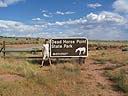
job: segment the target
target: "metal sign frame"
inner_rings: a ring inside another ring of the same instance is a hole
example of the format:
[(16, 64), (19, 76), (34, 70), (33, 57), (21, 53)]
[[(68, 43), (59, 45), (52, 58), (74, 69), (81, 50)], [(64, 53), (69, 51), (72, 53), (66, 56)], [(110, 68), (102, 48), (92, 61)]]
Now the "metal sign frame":
[[(54, 38), (50, 39), (50, 57), (88, 57), (88, 39), (84, 37), (65, 37), (67, 38), (61, 37), (63, 38), (60, 37), (58, 38)], [(51, 53), (51, 40), (53, 40), (54, 39), (77, 39), (75, 40), (79, 39), (83, 39), (87, 40), (87, 44), (86, 42), (87, 46), (87, 55), (83, 56), (52, 56)]]

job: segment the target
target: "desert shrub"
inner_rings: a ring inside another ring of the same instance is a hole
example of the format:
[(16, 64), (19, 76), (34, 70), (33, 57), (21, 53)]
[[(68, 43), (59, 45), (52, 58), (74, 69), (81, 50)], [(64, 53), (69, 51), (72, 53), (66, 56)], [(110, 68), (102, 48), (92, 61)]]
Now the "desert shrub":
[(119, 90), (123, 90), (121, 91), (128, 93), (128, 74), (126, 74), (125, 70), (121, 69), (119, 72), (113, 73), (111, 72), (113, 71), (107, 71), (106, 70), (105, 75), (109, 77), (110, 80), (115, 81), (115, 88)]
[(128, 51), (128, 48), (123, 48), (122, 51)]
[(14, 74), (19, 75), (26, 78), (32, 78), (34, 76), (35, 72), (35, 68), (33, 67), (32, 66), (32, 65), (26, 62), (23, 63), (25, 64), (9, 64), (9, 62), (5, 62), (7, 63), (0, 64), (0, 68), (1, 68), (5, 70), (6, 70), (6, 72), (10, 74)]
[(79, 67), (72, 64), (64, 64), (63, 68), (65, 71), (72, 72), (77, 72), (75, 73), (79, 72), (78, 73), (80, 72), (80, 68)]
[(128, 61), (126, 61), (125, 60), (124, 65), (128, 65)]
[(59, 91), (61, 92), (58, 92), (57, 96), (67, 96), (64, 91)]
[(124, 70), (119, 70), (121, 71), (117, 74), (116, 79), (115, 78), (117, 88), (125, 92), (128, 92), (128, 76), (125, 72)]
[(96, 59), (94, 63), (95, 64), (106, 64), (107, 61), (104, 59)]
[(49, 94), (47, 95), (43, 95), (45, 94), (40, 87), (41, 86), (39, 86), (33, 82), (26, 80), (22, 81), (21, 83), (21, 81), (11, 82), (0, 81), (0, 96), (49, 96)]

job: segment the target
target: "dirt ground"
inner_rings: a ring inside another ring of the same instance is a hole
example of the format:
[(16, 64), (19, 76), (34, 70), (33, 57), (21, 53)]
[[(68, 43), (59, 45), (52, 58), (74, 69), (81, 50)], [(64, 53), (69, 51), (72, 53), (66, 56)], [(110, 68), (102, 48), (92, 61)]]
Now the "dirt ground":
[[(113, 88), (114, 82), (110, 81), (107, 77), (104, 76), (104, 71), (105, 71), (104, 69), (109, 66), (113, 65), (112, 63), (104, 64), (106, 65), (102, 64), (103, 65), (98, 64), (94, 64), (94, 61), (89, 59), (86, 59), (85, 64), (81, 65), (80, 67), (82, 78), (81, 78), (85, 85), (84, 85), (86, 89), (86, 91), (87, 89), (89, 93), (88, 93), (85, 95), (83, 94), (82, 96), (124, 96), (123, 92), (117, 91)], [(24, 78), (17, 75), (6, 74), (2, 74), (1, 76), (0, 74), (0, 80), (2, 80), (8, 82), (14, 82), (18, 80), (24, 80)], [(60, 83), (60, 87), (59, 85), (56, 90), (58, 90), (58, 88), (62, 88), (63, 85), (65, 92), (68, 91), (68, 88), (64, 88), (69, 86), (66, 86), (66, 85), (62, 83), (61, 85)], [(47, 71), (45, 70), (49, 67), (47, 66), (44, 71)], [(79, 94), (77, 95), (79, 96)], [(72, 94), (71, 96), (73, 96)]]
[[(84, 77), (85, 77), (85, 81), (88, 81), (89, 87), (92, 91), (93, 96), (122, 96), (124, 95), (123, 92), (117, 91), (113, 88), (114, 82), (110, 81), (107, 77), (104, 76), (104, 71), (106, 70), (104, 70), (107, 66), (108, 64), (102, 65), (94, 64), (94, 61), (93, 60), (89, 60), (87, 59), (85, 63), (87, 63), (81, 66), (81, 71)], [(101, 93), (93, 93), (96, 87), (98, 87), (102, 90)], [(109, 66), (112, 65), (114, 65), (110, 63), (109, 62)]]
[[(46, 78), (44, 75), (44, 79), (43, 79), (39, 77), (40, 80), (43, 80), (44, 85), (42, 84), (43, 86), (41, 86), (42, 89), (40, 89), (40, 84), (38, 85), (36, 84), (38, 90), (39, 89), (42, 91), (42, 90), (44, 86), (47, 86), (47, 85), (51, 87), (51, 89), (46, 88), (47, 92), (50, 90), (53, 90), (51, 91), (50, 91), (52, 95), (39, 95), (42, 96), (127, 96), (123, 91), (119, 90), (118, 90), (114, 87), (115, 83), (115, 82), (109, 79), (109, 77), (105, 76), (106, 69), (107, 70), (118, 70), (118, 65), (120, 69), (120, 66), (126, 68), (128, 65), (125, 64), (126, 63), (128, 64), (128, 52), (122, 52), (121, 49), (111, 49), (107, 50), (91, 50), (91, 52), (89, 52), (89, 57), (85, 60), (85, 64), (83, 64), (79, 66), (80, 70), (80, 76), (76, 77), (77, 78), (72, 77), (67, 78), (68, 76), (65, 78), (62, 73), (61, 75), (56, 72), (60, 72), (61, 73), (65, 67), (58, 71), (59, 67), (56, 66), (61, 65), (63, 64), (57, 64), (50, 66), (46, 66), (42, 68), (39, 68), (39, 64), (33, 64), (31, 63), (27, 64), (28, 68), (24, 64), (24, 61), (15, 59), (11, 60), (4, 60), (2, 62), (0, 57), (0, 81), (3, 82), (9, 82), (14, 83), (18, 81), (23, 82), (21, 81), (26, 82), (29, 84), (27, 86), (33, 86), (31, 83), (33, 83), (33, 79), (37, 78), (35, 75), (35, 73), (41, 73), (38, 75), (46, 74)], [(16, 45), (8, 46), (6, 47), (17, 48), (22, 48), (35, 47), (39, 47), (39, 45), (23, 44), (25, 45)], [(74, 73), (69, 71), (71, 70), (72, 72), (72, 65), (74, 67), (75, 64), (73, 62), (73, 64), (68, 62), (68, 65), (66, 66), (71, 67), (71, 68), (66, 69), (67, 75), (72, 76), (72, 74), (77, 74), (74, 70)], [(50, 79), (54, 80), (54, 78), (57, 82), (57, 84), (50, 84), (53, 83)], [(56, 94), (60, 92), (60, 89), (62, 89), (62, 95), (58, 95)], [(2, 66), (6, 64), (11, 64), (15, 66), (8, 65), (10, 66)], [(50, 70), (51, 67), (54, 74), (48, 74), (51, 72), (51, 68)], [(100, 64), (97, 64), (97, 60), (100, 60)], [(41, 83), (40, 82), (40, 81), (36, 81), (36, 83)], [(53, 75), (56, 75), (52, 77), (49, 77)], [(32, 87), (33, 89), (34, 90), (35, 90), (34, 87)], [(26, 86), (23, 86), (24, 89)], [(49, 76), (47, 79), (47, 75)], [(71, 78), (71, 82), (69, 81)], [(2, 91), (5, 89), (1, 89)], [(38, 95), (34, 95), (32, 96), (36, 96)], [(69, 65), (71, 65), (71, 66), (67, 66)], [(30, 80), (30, 81), (27, 80), (31, 79)], [(26, 89), (29, 90), (29, 89), (30, 88)], [(23, 63), (23, 64), (19, 64), (22, 63)], [(32, 75), (33, 77), (30, 76)], [(27, 95), (27, 90), (26, 93)], [(82, 92), (77, 92), (80, 91)], [(104, 63), (105, 61), (105, 65)], [(5, 67), (5, 71), (4, 69)], [(74, 90), (73, 88), (74, 86)], [(53, 91), (53, 95), (52, 93)]]

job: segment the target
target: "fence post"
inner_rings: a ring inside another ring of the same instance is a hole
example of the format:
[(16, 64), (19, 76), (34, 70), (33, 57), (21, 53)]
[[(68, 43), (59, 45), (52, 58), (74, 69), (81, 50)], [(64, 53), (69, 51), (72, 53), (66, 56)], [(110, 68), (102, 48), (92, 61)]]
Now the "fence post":
[(5, 60), (5, 41), (3, 41), (3, 54)]
[(82, 58), (80, 56), (79, 59), (79, 64), (81, 65)]
[(83, 57), (79, 57), (79, 64), (81, 65), (85, 63), (85, 59), (87, 59)]

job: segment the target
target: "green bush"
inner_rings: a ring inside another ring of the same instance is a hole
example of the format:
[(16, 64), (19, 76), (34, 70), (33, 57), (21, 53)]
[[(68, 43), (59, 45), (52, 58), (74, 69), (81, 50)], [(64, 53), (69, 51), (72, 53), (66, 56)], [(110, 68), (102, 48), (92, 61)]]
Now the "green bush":
[(114, 74), (114, 73), (111, 72), (113, 71), (109, 71), (105, 72), (105, 75), (109, 77), (110, 80), (115, 81), (116, 85), (115, 83), (115, 87), (119, 90), (123, 90), (121, 91), (128, 93), (128, 74), (126, 74), (126, 71), (122, 69), (120, 69), (120, 71)]
[(120, 71), (117, 76), (115, 80), (116, 80), (116, 85), (118, 88), (119, 89), (125, 92), (128, 92), (128, 76), (125, 72), (124, 70), (120, 70)]

